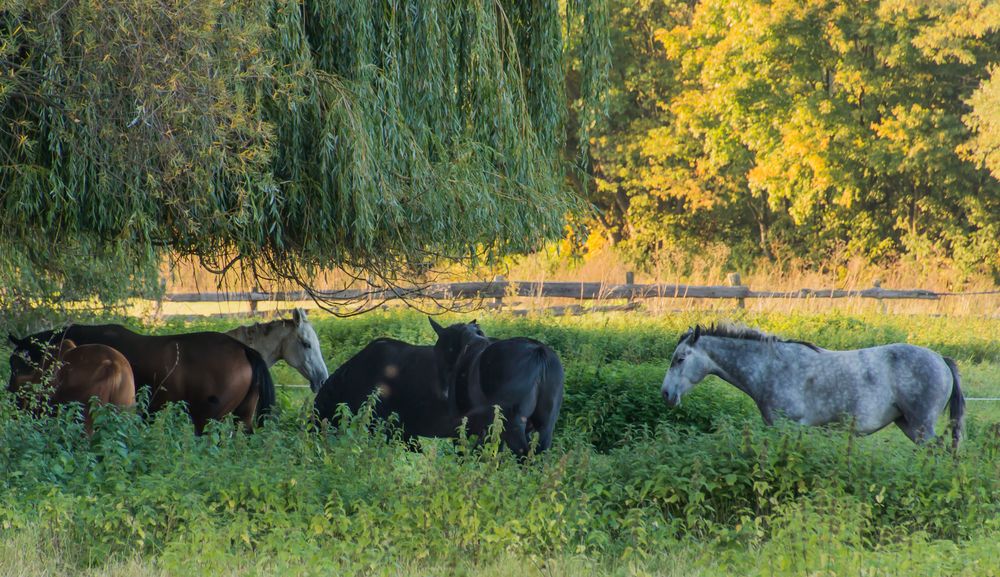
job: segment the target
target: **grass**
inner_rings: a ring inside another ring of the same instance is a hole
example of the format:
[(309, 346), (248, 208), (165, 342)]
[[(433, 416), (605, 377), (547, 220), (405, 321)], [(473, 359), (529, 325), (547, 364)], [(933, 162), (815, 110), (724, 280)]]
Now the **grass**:
[[(489, 335), (532, 335), (557, 349), (567, 369), (566, 400), (554, 450), (523, 465), (513, 462), (493, 438), (478, 452), (466, 445), (431, 440), (417, 453), (369, 431), (364, 412), (335, 431), (306, 432), (307, 389), (282, 389), (280, 418), (250, 437), (222, 423), (195, 439), (185, 416), (175, 407), (144, 423), (133, 415), (103, 414), (104, 425), (88, 440), (70, 413), (35, 420), (16, 413), (0, 398), (0, 575), (514, 575), (995, 575), (1000, 554), (997, 495), (1000, 490), (1000, 440), (993, 426), (1000, 422), (1000, 403), (968, 402), (967, 439), (957, 460), (941, 447), (915, 447), (894, 427), (861, 439), (842, 429), (807, 429), (788, 423), (764, 428), (752, 403), (729, 386), (714, 379), (696, 387), (678, 410), (664, 406), (657, 391), (677, 336), (692, 323), (719, 320), (715, 312), (665, 316), (611, 315), (520, 318), (496, 315), (479, 318)], [(1000, 321), (964, 318), (743, 313), (740, 320), (779, 334), (838, 349), (901, 341), (928, 346), (959, 360), (968, 396), (1000, 396)], [(433, 334), (424, 317), (411, 312), (390, 312), (345, 319), (314, 319), (331, 370), (379, 335), (430, 344)], [(235, 321), (205, 320), (152, 327), (159, 332), (229, 328)], [(305, 382), (286, 366), (274, 370), (278, 383)]]

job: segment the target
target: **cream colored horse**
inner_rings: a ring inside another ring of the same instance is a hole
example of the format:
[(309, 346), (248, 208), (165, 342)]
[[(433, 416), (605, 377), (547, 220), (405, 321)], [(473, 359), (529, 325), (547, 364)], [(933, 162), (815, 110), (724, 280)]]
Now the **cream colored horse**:
[(269, 368), (279, 360), (284, 360), (307, 379), (313, 392), (318, 391), (329, 376), (328, 370), (323, 358), (318, 337), (308, 319), (304, 309), (295, 308), (292, 319), (284, 319), (235, 328), (225, 333), (256, 350), (260, 353)]

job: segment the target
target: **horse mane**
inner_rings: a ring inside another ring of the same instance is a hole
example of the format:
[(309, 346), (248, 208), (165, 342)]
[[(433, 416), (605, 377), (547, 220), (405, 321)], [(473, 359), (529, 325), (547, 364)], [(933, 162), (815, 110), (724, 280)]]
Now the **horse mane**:
[(256, 322), (252, 325), (248, 325), (240, 328), (245, 329), (248, 334), (257, 334), (265, 336), (269, 335), (275, 329), (280, 326), (284, 326), (295, 322), (290, 319), (276, 319), (268, 322)]
[[(785, 339), (745, 325), (727, 322), (714, 323), (707, 327), (696, 326), (699, 336), (712, 336), (726, 338), (755, 341), (769, 343), (785, 343), (802, 345), (812, 350), (819, 352), (823, 349), (811, 342), (789, 339)], [(679, 344), (694, 334), (695, 329), (690, 329), (681, 336)]]

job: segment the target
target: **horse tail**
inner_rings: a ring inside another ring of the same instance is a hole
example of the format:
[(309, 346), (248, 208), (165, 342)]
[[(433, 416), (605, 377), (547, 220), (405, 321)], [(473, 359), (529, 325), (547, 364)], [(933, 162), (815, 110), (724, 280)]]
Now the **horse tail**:
[(951, 372), (953, 378), (952, 387), (952, 391), (949, 403), (949, 410), (952, 428), (952, 447), (957, 450), (961, 439), (962, 431), (964, 426), (965, 399), (961, 389), (961, 381), (960, 376), (956, 362), (952, 359), (948, 357), (943, 357), (944, 360)]
[(246, 355), (252, 369), (251, 380), (251, 390), (255, 388), (259, 394), (256, 411), (256, 417), (258, 421), (270, 413), (276, 401), (275, 385), (267, 365), (258, 351), (248, 346), (244, 346)]
[(552, 381), (561, 386), (565, 378), (565, 373), (561, 362), (558, 355), (546, 348), (546, 352), (547, 356), (545, 360), (546, 364), (546, 370), (544, 374), (545, 378), (546, 383), (551, 375), (554, 380)]
[[(101, 384), (105, 384), (109, 386), (109, 391), (117, 388), (120, 377), (120, 373), (118, 365), (110, 358), (104, 358), (101, 362), (90, 378), (91, 386)], [(105, 398), (101, 400), (107, 401)]]

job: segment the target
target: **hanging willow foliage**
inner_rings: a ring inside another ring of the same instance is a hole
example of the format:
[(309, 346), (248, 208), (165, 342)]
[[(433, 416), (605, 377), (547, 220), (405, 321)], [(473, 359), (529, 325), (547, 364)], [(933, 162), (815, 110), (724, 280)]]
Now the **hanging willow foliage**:
[[(0, 16), (0, 214), (5, 229), (0, 238), (0, 281), (8, 296), (19, 290), (44, 294), (81, 271), (118, 278), (119, 290), (145, 285), (163, 251), (195, 256), (222, 268), (235, 257), (259, 275), (304, 283), (317, 268), (341, 267), (392, 282), (428, 259), (467, 261), (535, 248), (541, 239), (560, 234), (566, 213), (580, 208), (563, 183), (566, 116), (563, 25), (558, 1), (506, 0), (207, 0), (191, 3), (168, 0), (5, 0)], [(588, 24), (579, 28), (588, 57), (601, 62), (607, 31), (586, 14), (604, 14), (603, 0), (570, 2)], [(607, 73), (600, 65), (587, 83), (585, 112), (595, 110)], [(94, 283), (93, 288), (110, 295), (112, 283)]]

